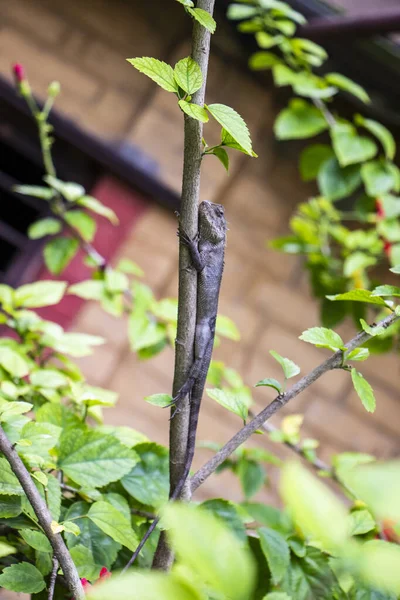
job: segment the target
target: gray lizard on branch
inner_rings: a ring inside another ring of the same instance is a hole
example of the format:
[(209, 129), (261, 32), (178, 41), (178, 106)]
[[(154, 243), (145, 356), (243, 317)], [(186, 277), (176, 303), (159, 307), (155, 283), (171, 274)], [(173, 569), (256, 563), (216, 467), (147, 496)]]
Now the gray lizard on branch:
[[(204, 200), (199, 207), (199, 232), (192, 241), (181, 228), (178, 233), (181, 242), (189, 248), (192, 266), (198, 273), (197, 293), (196, 322), (194, 349), (194, 361), (186, 381), (173, 399), (172, 405), (176, 407), (175, 412), (180, 410), (180, 406), (184, 398), (189, 394), (190, 402), (190, 410), (188, 436), (184, 469), (180, 479), (170, 496), (170, 500), (176, 500), (180, 495), (189, 474), (195, 450), (196, 434), (201, 401), (212, 354), (214, 340), (220, 288), (223, 273), (226, 238), (226, 223), (223, 206)], [(135, 560), (158, 523), (159, 518), (155, 518), (124, 570), (128, 568)]]

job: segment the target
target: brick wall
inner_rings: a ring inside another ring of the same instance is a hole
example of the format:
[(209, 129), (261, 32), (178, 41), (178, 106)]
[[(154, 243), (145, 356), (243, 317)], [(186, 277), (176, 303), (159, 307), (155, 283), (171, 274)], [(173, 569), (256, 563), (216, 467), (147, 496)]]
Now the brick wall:
[[(60, 79), (63, 91), (58, 105), (84, 128), (106, 138), (136, 146), (158, 163), (160, 177), (178, 192), (181, 184), (182, 119), (171, 98), (126, 63), (125, 57), (150, 54), (171, 62), (187, 54), (190, 21), (176, 2), (104, 0), (15, 0), (0, 4), (0, 72), (9, 78), (9, 64), (17, 60), (26, 64), (32, 84), (43, 94), (49, 79)], [(249, 123), (259, 160), (233, 153), (229, 177), (211, 156), (203, 165), (202, 197), (226, 204), (230, 229), (220, 311), (234, 319), (243, 333), (240, 344), (223, 342), (216, 352), (216, 358), (240, 370), (249, 386), (264, 377), (281, 375), (267, 351), (271, 348), (298, 361), (304, 373), (321, 361), (324, 353), (296, 339), (304, 328), (317, 324), (318, 312), (315, 302), (310, 298), (299, 260), (266, 250), (265, 240), (287, 232), (287, 220), (296, 203), (304, 199), (311, 191), (298, 180), (294, 147), (274, 142), (271, 128), (275, 112), (270, 92), (239, 66), (238, 49), (222, 24), (213, 42), (215, 50), (211, 58), (208, 100), (232, 104)], [(322, 439), (322, 457), (346, 449), (372, 452), (385, 458), (399, 453), (400, 414), (398, 358), (392, 356), (374, 358), (361, 366), (376, 390), (378, 408), (374, 416), (365, 412), (351, 390), (351, 383), (346, 373), (329, 374), (284, 411), (305, 413), (305, 433)], [(128, 423), (164, 444), (168, 437), (168, 414), (143, 402), (147, 394), (170, 391), (174, 357), (170, 349), (149, 362), (141, 363), (129, 352), (125, 323), (104, 314), (96, 304), (87, 304), (76, 317), (75, 329), (106, 336), (109, 343), (81, 363), (92, 383), (111, 387), (120, 393), (120, 406), (106, 414), (110, 423)], [(176, 219), (158, 207), (151, 207), (129, 233), (118, 254), (135, 259), (146, 271), (146, 279), (158, 297), (177, 294), (176, 253)], [(223, 442), (240, 426), (239, 420), (206, 398), (198, 437)], [(221, 484), (228, 486), (231, 499), (240, 499), (240, 490), (228, 474), (209, 480), (199, 495), (220, 494)], [(259, 407), (270, 401), (272, 393), (258, 388), (254, 394)], [(207, 141), (212, 143), (218, 132), (212, 124), (206, 128)], [(256, 442), (278, 451), (278, 447), (259, 437)], [(196, 456), (196, 466), (208, 457), (204, 450)]]

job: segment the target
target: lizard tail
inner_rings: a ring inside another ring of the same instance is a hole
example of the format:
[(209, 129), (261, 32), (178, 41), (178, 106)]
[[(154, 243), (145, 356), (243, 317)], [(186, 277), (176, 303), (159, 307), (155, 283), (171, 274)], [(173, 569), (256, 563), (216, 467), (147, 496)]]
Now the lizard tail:
[[(175, 488), (170, 496), (170, 500), (173, 501), (177, 499), (182, 491), (188, 477), (195, 452), (196, 432), (199, 415), (200, 403), (199, 406), (191, 406), (189, 425), (189, 433), (185, 461), (184, 471)], [(127, 564), (121, 572), (125, 572), (134, 562), (154, 530), (160, 521), (160, 517), (156, 517), (150, 526)]]

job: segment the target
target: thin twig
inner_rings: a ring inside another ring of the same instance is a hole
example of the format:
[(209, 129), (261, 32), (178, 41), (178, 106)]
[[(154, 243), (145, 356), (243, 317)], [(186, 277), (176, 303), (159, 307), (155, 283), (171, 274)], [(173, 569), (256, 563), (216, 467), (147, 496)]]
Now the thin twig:
[(134, 508), (131, 508), (130, 510), (131, 514), (143, 517), (149, 520), (153, 520), (156, 519), (156, 515), (153, 513), (146, 511)]
[(54, 553), (60, 564), (69, 589), (73, 597), (77, 600), (83, 600), (85, 596), (78, 573), (70, 554), (60, 534), (54, 534), (52, 527), (52, 517), (48, 508), (45, 502), (40, 495), (29, 473), (18, 454), (0, 426), (0, 449), (9, 463), (13, 472), (17, 478), (27, 497), (35, 513), (39, 523), (52, 546)]
[[(177, 336), (175, 348), (175, 363), (173, 389), (173, 396), (175, 396), (186, 380), (193, 361), (193, 351), (196, 315), (197, 275), (194, 269), (190, 269), (190, 259), (188, 249), (180, 243), (179, 260), (179, 290)], [(184, 114), (184, 156), (182, 190), (180, 212), (180, 226), (192, 238), (196, 235), (198, 226), (198, 208), (200, 193), (200, 172), (202, 156), (202, 143), (203, 123)], [(170, 495), (172, 494), (182, 475), (185, 466), (186, 450), (188, 435), (189, 407), (187, 397), (182, 404), (182, 409), (170, 422)], [(210, 47), (210, 32), (194, 20), (192, 39), (192, 58), (200, 67), (203, 79), (202, 87), (193, 96), (192, 102), (204, 106)], [(172, 564), (173, 555), (162, 533), (154, 558), (153, 565), (156, 569), (168, 570)], [(201, 9), (212, 15), (214, 7), (215, 0), (198, 0), (196, 9)], [(183, 489), (180, 498), (190, 500), (190, 485), (186, 484)]]
[(319, 98), (313, 98), (312, 100), (314, 104), (322, 113), (327, 123), (331, 128), (335, 126), (336, 122), (335, 118), (328, 108), (326, 104)]
[[(297, 382), (287, 391), (283, 394), (278, 396), (250, 422), (235, 434), (216, 454), (195, 473), (191, 480), (191, 489), (193, 493), (227, 458), (273, 415), (291, 400), (310, 386), (325, 373), (331, 370), (342, 367), (343, 355), (342, 351), (338, 351)], [(363, 331), (359, 333), (351, 340), (346, 345), (347, 350), (350, 351), (360, 346), (370, 339), (370, 335)], [(394, 312), (376, 324), (377, 326), (387, 328), (400, 319)]]
[(58, 569), (59, 567), (59, 563), (56, 557), (54, 555), (53, 558), (53, 566), (50, 577), (48, 589), (48, 600), (53, 600)]

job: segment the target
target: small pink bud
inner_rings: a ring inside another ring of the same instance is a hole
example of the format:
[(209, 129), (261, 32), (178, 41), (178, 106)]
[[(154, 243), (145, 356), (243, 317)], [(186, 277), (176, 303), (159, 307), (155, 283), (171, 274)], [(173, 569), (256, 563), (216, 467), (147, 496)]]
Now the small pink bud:
[(15, 79), (18, 84), (19, 84), (23, 82), (25, 78), (25, 74), (24, 67), (19, 63), (15, 63), (12, 68)]
[(99, 574), (100, 579), (108, 579), (112, 575), (110, 571), (105, 567), (103, 567), (100, 572), (100, 576)]
[(89, 588), (90, 586), (91, 588), (91, 585), (89, 581), (85, 578), (81, 578), (81, 583), (84, 589), (84, 590)]

